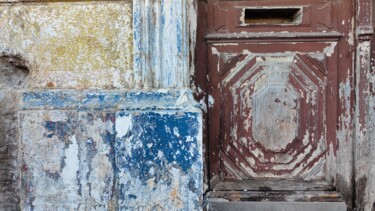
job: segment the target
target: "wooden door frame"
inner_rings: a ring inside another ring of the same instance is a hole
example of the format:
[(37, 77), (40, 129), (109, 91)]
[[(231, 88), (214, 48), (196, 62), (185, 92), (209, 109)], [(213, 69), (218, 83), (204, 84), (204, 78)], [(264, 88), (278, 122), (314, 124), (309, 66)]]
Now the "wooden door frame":
[(355, 210), (361, 211), (364, 210), (375, 210), (375, 193), (372, 192), (375, 190), (375, 165), (373, 161), (375, 158), (375, 132), (370, 132), (375, 130), (375, 123), (372, 116), (375, 116), (375, 107), (374, 102), (375, 98), (374, 65), (372, 60), (375, 58), (375, 40), (372, 38), (375, 25), (373, 21), (374, 15), (374, 3), (370, 0), (358, 0), (356, 7), (356, 25), (355, 29), (356, 35), (356, 49), (355, 84), (354, 92), (355, 102), (355, 114), (353, 132), (354, 150), (353, 189), (353, 199)]
[[(339, 27), (349, 29), (350, 33), (344, 35), (343, 39), (347, 40), (346, 46), (339, 46), (340, 49), (345, 48), (351, 49), (346, 54), (341, 56), (347, 58), (338, 69), (340, 70), (338, 86), (339, 104), (337, 108), (338, 110), (339, 123), (337, 126), (337, 142), (339, 149), (336, 153), (337, 163), (337, 168), (342, 170), (337, 176), (335, 183), (338, 191), (343, 194), (347, 204), (352, 210), (356, 207), (359, 211), (365, 207), (371, 197), (368, 185), (369, 182), (363, 183), (363, 177), (368, 171), (362, 166), (370, 163), (363, 154), (364, 151), (368, 152), (369, 138), (364, 135), (368, 126), (366, 120), (369, 114), (368, 103), (369, 98), (375, 94), (370, 92), (372, 82), (368, 80), (371, 73), (370, 68), (370, 58), (371, 49), (375, 49), (375, 44), (373, 41), (370, 49), (369, 45), (372, 40), (373, 26), (372, 18), (373, 14), (373, 5), (371, 0), (347, 0), (348, 3), (341, 5), (342, 11), (350, 11), (352, 18)], [(196, 38), (195, 59), (196, 57), (195, 66), (196, 70), (192, 76), (192, 86), (195, 90), (195, 95), (197, 100), (204, 103), (208, 108), (210, 105), (210, 97), (207, 92), (208, 88), (207, 78), (208, 64), (208, 55), (207, 46), (204, 38), (207, 33), (207, 14), (206, 5), (209, 0), (196, 0), (197, 8), (197, 20), (198, 24)], [(205, 181), (206, 186), (205, 191), (209, 191), (208, 171), (210, 150), (208, 146), (207, 129), (208, 129), (207, 112), (205, 112), (204, 117), (206, 123), (204, 137), (205, 167)], [(342, 69), (347, 66), (351, 66), (354, 68), (347, 70)], [(369, 154), (375, 154), (375, 152), (370, 151)], [(340, 13), (341, 16), (349, 15)], [(374, 51), (371, 56), (375, 56)]]

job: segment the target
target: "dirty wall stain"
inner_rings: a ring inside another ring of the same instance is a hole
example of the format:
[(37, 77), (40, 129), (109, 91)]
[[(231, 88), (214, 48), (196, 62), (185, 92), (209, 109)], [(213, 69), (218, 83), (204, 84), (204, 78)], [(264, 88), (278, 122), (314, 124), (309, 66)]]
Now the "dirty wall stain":
[(25, 111), (20, 114), (21, 124), (22, 170), (21, 207), (26, 210), (109, 210), (114, 206), (113, 196), (114, 178), (114, 126), (114, 114), (104, 112), (68, 111)]

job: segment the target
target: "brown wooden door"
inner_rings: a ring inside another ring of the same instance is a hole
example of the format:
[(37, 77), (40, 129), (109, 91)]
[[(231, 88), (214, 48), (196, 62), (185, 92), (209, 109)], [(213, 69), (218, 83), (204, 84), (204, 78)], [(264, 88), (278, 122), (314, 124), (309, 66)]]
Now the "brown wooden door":
[(299, 0), (254, 0), (250, 1), (207, 1), (207, 30), (205, 37), (208, 59), (208, 122), (209, 172), (210, 188), (215, 190), (334, 190), (337, 172), (337, 126), (339, 122), (340, 106), (339, 83), (349, 79), (350, 74), (343, 74), (342, 71), (351, 72), (352, 64), (350, 54), (350, 47), (347, 39), (342, 38), (349, 33), (349, 27), (342, 27), (351, 16), (350, 7), (344, 7), (345, 1)]

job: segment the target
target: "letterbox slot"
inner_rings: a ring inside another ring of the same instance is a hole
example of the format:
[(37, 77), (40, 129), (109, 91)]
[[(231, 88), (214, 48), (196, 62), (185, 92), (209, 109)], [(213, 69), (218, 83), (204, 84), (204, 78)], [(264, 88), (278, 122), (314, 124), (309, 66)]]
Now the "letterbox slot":
[(302, 9), (300, 8), (244, 8), (244, 18), (243, 23), (253, 25), (253, 24), (266, 25), (289, 24), (297, 24), (301, 22), (302, 17)]

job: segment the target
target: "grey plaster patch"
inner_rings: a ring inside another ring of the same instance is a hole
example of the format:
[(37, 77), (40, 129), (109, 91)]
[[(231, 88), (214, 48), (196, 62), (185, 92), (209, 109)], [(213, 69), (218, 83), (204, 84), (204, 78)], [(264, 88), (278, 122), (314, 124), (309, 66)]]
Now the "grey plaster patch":
[(26, 65), (26, 61), (21, 57), (17, 55), (2, 55), (0, 52), (0, 89), (22, 89), (27, 87), (28, 83), (28, 77), (30, 72), (27, 66)]
[(20, 188), (19, 190), (20, 179), (19, 170), (20, 166), (18, 160), (19, 147), (18, 142), (18, 132), (19, 134), (17, 116), (16, 112), (18, 101), (18, 96), (16, 92), (10, 92), (12, 91), (4, 92), (1, 91), (0, 94), (0, 210), (19, 210), (19, 200), (20, 202), (19, 194)]
[(77, 112), (71, 111), (30, 111), (20, 113), (22, 155), (22, 208), (25, 210), (57, 210), (61, 209), (72, 210), (77, 210), (83, 202), (83, 198), (79, 195), (79, 145), (76, 135), (77, 121)]

